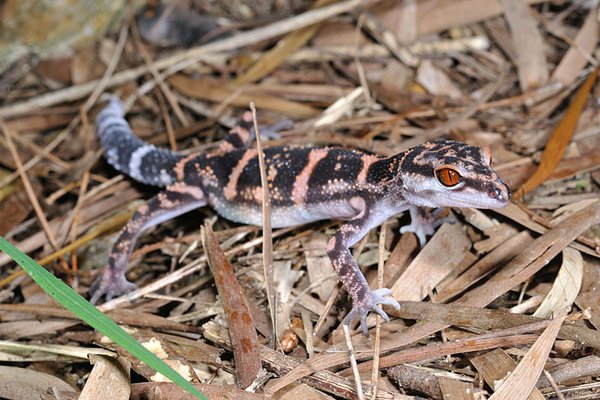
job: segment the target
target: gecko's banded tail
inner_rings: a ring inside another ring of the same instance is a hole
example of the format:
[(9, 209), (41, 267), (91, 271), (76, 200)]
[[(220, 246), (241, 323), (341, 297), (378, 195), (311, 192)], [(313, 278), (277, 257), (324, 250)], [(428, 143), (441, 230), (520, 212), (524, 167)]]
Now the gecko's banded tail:
[(136, 180), (146, 184), (158, 186), (166, 186), (176, 181), (176, 176), (174, 170), (176, 163), (184, 157), (180, 154), (148, 144), (134, 135), (128, 123), (124, 118), (121, 104), (118, 98), (112, 97), (105, 108), (101, 111), (96, 120), (96, 127), (100, 142), (105, 151), (106, 160), (117, 170), (130, 176)]

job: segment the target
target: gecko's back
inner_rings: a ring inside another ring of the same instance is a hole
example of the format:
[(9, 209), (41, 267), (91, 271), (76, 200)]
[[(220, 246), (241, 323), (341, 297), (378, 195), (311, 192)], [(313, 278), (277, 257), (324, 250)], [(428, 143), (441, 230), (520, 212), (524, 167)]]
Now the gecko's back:
[[(369, 173), (374, 163), (383, 160), (380, 157), (348, 149), (321, 147), (271, 147), (264, 150), (266, 172), (272, 208), (272, 223), (274, 227), (291, 226), (318, 220), (335, 218), (348, 219), (356, 213), (349, 201), (354, 195), (363, 195), (371, 191), (379, 191), (380, 187), (373, 182)], [(208, 155), (203, 154), (186, 162), (182, 176), (185, 184), (201, 186), (207, 196), (208, 203), (221, 215), (233, 221), (258, 225), (262, 224), (262, 207), (263, 197), (258, 158), (256, 149), (239, 149), (224, 153)]]

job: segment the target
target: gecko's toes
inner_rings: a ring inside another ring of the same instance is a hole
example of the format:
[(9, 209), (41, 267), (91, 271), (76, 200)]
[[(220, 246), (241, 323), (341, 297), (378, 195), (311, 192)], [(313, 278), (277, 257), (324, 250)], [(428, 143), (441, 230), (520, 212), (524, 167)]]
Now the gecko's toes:
[(424, 216), (418, 213), (418, 217), (414, 218), (409, 225), (402, 226), (400, 229), (400, 233), (402, 234), (410, 232), (415, 234), (419, 241), (421, 248), (427, 243), (427, 236), (433, 235), (438, 227), (447, 222), (452, 223), (456, 221), (452, 215), (440, 218), (439, 216), (443, 210), (441, 208), (433, 211)]
[(392, 306), (396, 309), (400, 309), (400, 305), (392, 296), (391, 298), (392, 292), (389, 288), (383, 288), (372, 291), (370, 291), (361, 299), (353, 299), (353, 307), (344, 320), (344, 324), (350, 324), (357, 316), (360, 317), (360, 321), (361, 329), (366, 336), (369, 336), (367, 325), (367, 317), (369, 312), (373, 311), (377, 313), (387, 322), (389, 319), (388, 315), (382, 309), (379, 304)]
[(101, 274), (103, 275), (98, 276), (92, 285), (89, 291), (91, 295), (90, 302), (93, 304), (97, 304), (100, 299), (104, 296), (108, 302), (114, 297), (117, 297), (123, 294), (127, 293), (136, 289), (136, 285), (127, 280), (124, 274), (111, 274), (108, 270)]

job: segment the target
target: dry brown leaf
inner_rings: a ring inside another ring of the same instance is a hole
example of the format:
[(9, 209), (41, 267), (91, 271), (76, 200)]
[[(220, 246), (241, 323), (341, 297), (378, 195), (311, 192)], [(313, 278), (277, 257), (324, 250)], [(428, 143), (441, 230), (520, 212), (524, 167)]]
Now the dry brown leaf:
[(598, 73), (599, 68), (596, 68), (587, 78), (578, 91), (575, 97), (561, 120), (550, 137), (544, 151), (539, 165), (535, 172), (522, 186), (515, 194), (515, 197), (522, 198), (524, 194), (530, 192), (541, 184), (550, 176), (561, 159), (568, 144), (577, 126), (578, 119), (582, 112), (589, 94), (595, 83)]
[(35, 67), (35, 72), (48, 79), (50, 79), (67, 85), (71, 83), (71, 56), (59, 56), (41, 60), (39, 64)]
[(499, 0), (502, 6), (512, 34), (512, 45), (516, 58), (512, 61), (517, 67), (520, 85), (522, 92), (526, 92), (530, 90), (544, 85), (548, 79), (548, 67), (545, 55), (545, 46), (540, 32), (537, 27), (537, 22), (533, 16), (528, 6), (521, 0)]
[[(495, 349), (480, 356), (475, 357), (470, 360), (486, 383), (493, 388), (496, 382), (506, 378), (510, 372), (516, 368), (517, 364), (503, 349)], [(531, 394), (526, 398), (529, 400), (544, 400), (544, 396), (535, 387)]]
[(540, 376), (548, 355), (556, 338), (562, 324), (568, 313), (566, 308), (560, 315), (556, 317), (547, 329), (540, 335), (539, 339), (535, 342), (516, 368), (495, 393), (490, 398), (490, 400), (504, 400), (525, 399), (532, 391)]
[[(48, 373), (41, 372), (30, 369), (5, 366), (0, 366), (0, 382), (4, 382), (0, 387), (0, 398), (27, 400), (39, 400), (41, 395), (45, 393), (50, 386), (58, 391), (64, 391), (75, 394), (75, 390), (64, 381)], [(9, 382), (11, 384), (3, 384)]]
[[(0, 201), (0, 235), (4, 235), (7, 233), (20, 223), (29, 215), (33, 208), (30, 201), (28, 199), (22, 183), (19, 182), (18, 184), (14, 185), (5, 186), (2, 190), (0, 197), (4, 197)], [(41, 193), (41, 187), (37, 181), (33, 181), (35, 193)]]
[(443, 396), (443, 400), (475, 400), (475, 389), (472, 382), (463, 382), (459, 380), (441, 376), (438, 379), (439, 383)]
[(576, 305), (581, 309), (589, 313), (588, 323), (597, 329), (600, 329), (600, 303), (598, 300), (600, 297), (600, 285), (597, 283), (600, 282), (600, 264), (594, 260), (586, 258), (584, 260), (584, 270), (582, 288), (579, 295), (576, 300)]
[(336, 288), (338, 282), (337, 277), (330, 280), (331, 276), (336, 276), (331, 261), (326, 252), (327, 244), (329, 237), (320, 233), (316, 233), (307, 240), (305, 246), (308, 250), (305, 253), (305, 259), (309, 282), (312, 286), (311, 293), (315, 294), (320, 300), (327, 300)]
[(438, 288), (438, 291), (434, 298), (434, 302), (444, 302), (458, 294), (474, 284), (487, 275), (491, 270), (504, 264), (526, 249), (533, 239), (528, 231), (521, 231), (480, 259), (467, 270), (446, 286), (442, 288)]
[(218, 290), (221, 297), (229, 329), (236, 368), (237, 385), (241, 388), (246, 388), (253, 382), (261, 368), (260, 358), (258, 348), (258, 338), (244, 293), (238, 282), (234, 272), (208, 222), (203, 229), (202, 240), (206, 255)]
[(471, 244), (459, 223), (445, 224), (441, 227), (418, 255), (397, 280), (391, 288), (394, 298), (398, 300), (421, 300), (426, 297), (435, 286), (461, 262)]
[[(380, 368), (385, 368), (405, 363), (422, 362), (435, 358), (453, 354), (481, 351), (501, 347), (507, 347), (527, 345), (534, 342), (536, 338), (535, 335), (527, 334), (487, 338), (469, 337), (469, 338), (441, 343), (441, 342), (399, 350), (389, 355), (380, 358)], [(367, 361), (358, 366), (359, 371), (367, 372), (373, 369), (373, 361)], [(350, 375), (348, 370), (344, 370), (341, 375)]]
[(242, 91), (238, 92), (224, 84), (208, 77), (204, 77), (197, 79), (193, 79), (181, 74), (175, 74), (166, 80), (175, 87), (177, 91), (187, 96), (215, 102), (219, 102), (230, 101), (230, 104), (247, 109), (249, 102), (253, 101), (257, 108), (272, 110), (293, 118), (307, 118), (312, 117), (319, 113), (318, 109), (299, 103), (264, 94), (249, 94)]
[[(526, 325), (540, 323), (540, 319), (529, 315), (515, 314), (505, 310), (495, 310), (484, 308), (477, 308), (454, 305), (419, 302), (408, 302), (400, 301), (401, 309), (389, 311), (391, 315), (405, 319), (443, 323), (449, 325), (467, 326), (478, 329), (489, 330), (516, 328)], [(562, 327), (559, 334), (559, 338), (573, 341), (600, 350), (600, 332), (590, 328), (570, 324)]]
[[(185, 391), (175, 384), (170, 382), (147, 382), (143, 383), (136, 383), (131, 386), (131, 400), (151, 399), (158, 398), (162, 400), (195, 400), (198, 398)], [(266, 400), (267, 398), (263, 395), (253, 393), (236, 388), (232, 386), (220, 386), (212, 383), (210, 384), (193, 384), (197, 389), (210, 400), (215, 399), (240, 400)]]
[[(234, 85), (241, 85), (257, 81), (279, 66), (293, 53), (309, 41), (321, 27), (323, 22), (317, 24), (308, 26), (288, 34), (278, 41), (277, 45), (264, 55), (254, 64), (234, 81)], [(315, 9), (335, 2), (337, 0), (318, 0), (312, 5), (311, 9)]]
[[(435, 33), (459, 26), (471, 24), (475, 22), (484, 20), (502, 13), (502, 8), (498, 0), (487, 0), (483, 2), (480, 0), (455, 0), (451, 1), (441, 0), (423, 0), (416, 2), (416, 14), (415, 19), (418, 23), (416, 24), (417, 34), (420, 37)], [(375, 6), (378, 11), (374, 13), (383, 20), (387, 26), (399, 35), (405, 32), (398, 26), (395, 14), (386, 15), (390, 4), (401, 4), (401, 7), (406, 8), (415, 7), (414, 2), (399, 2), (392, 0)], [(404, 36), (398, 37), (403, 43), (406, 39), (410, 40), (415, 37), (412, 35), (408, 37)], [(542, 0), (526, 0), (526, 4), (533, 4), (540, 3)]]
[(599, 34), (598, 7), (590, 9), (583, 26), (580, 29), (571, 46), (565, 54), (551, 76), (551, 80), (561, 82), (565, 88), (575, 81), (583, 68), (588, 64), (589, 60), (584, 53), (592, 54), (598, 42)]
[(278, 392), (271, 397), (272, 400), (334, 400), (334, 397), (328, 395), (322, 392), (317, 390), (311, 386), (303, 383), (297, 383), (286, 388)]
[(99, 398), (99, 393), (103, 397), (109, 399), (122, 399), (129, 398), (130, 392), (130, 371), (131, 365), (127, 359), (121, 357), (117, 359), (110, 357), (99, 355), (91, 355), (90, 360), (94, 365), (92, 370), (80, 395), (79, 400), (93, 400)]
[(273, 276), (274, 288), (277, 298), (277, 334), (276, 338), (281, 338), (284, 331), (290, 328), (291, 322), (291, 308), (293, 304), (292, 291), (293, 287), (304, 273), (301, 271), (293, 269), (291, 260), (279, 260), (273, 262)]
[(580, 252), (572, 248), (568, 247), (563, 250), (563, 260), (562, 265), (554, 282), (552, 288), (533, 315), (542, 318), (547, 318), (568, 306), (572, 305), (578, 295), (581, 288), (583, 275), (583, 259)]
[(453, 99), (460, 99), (462, 95), (461, 91), (447, 75), (445, 72), (438, 68), (429, 60), (423, 60), (420, 65), (417, 71), (417, 81), (431, 94), (438, 96), (446, 96)]

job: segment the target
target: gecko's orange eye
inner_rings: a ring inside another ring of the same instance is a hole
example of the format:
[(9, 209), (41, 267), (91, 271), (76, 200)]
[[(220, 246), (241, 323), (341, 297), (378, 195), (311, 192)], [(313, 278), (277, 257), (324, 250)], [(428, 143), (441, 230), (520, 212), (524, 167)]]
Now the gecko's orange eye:
[(461, 177), (459, 173), (453, 168), (447, 167), (441, 167), (436, 169), (435, 173), (436, 177), (440, 183), (444, 186), (448, 187), (452, 187), (458, 185), (461, 181)]

